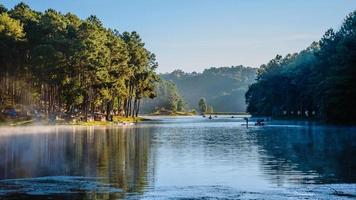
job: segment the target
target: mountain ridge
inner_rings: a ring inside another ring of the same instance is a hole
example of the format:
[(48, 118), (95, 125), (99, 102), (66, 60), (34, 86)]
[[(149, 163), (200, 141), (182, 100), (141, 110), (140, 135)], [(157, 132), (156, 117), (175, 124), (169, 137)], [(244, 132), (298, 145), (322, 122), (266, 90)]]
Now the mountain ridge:
[(247, 67), (240, 65), (237, 66), (225, 67), (214, 67), (208, 68), (200, 72), (185, 72), (182, 70), (175, 70), (169, 73), (164, 73), (158, 74), (162, 79), (172, 81), (176, 86), (186, 103), (188, 109), (198, 109), (198, 102), (200, 98), (206, 98), (208, 105), (213, 106), (215, 112), (242, 112), (246, 110), (245, 97), (245, 93), (250, 85), (255, 81), (257, 68)]

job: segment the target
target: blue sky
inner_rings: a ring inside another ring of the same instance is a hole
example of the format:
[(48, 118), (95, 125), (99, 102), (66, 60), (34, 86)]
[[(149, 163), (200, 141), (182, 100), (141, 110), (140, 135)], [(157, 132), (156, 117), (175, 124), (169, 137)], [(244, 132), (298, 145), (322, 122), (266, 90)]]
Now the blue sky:
[[(159, 72), (167, 72), (176, 69), (182, 69), (189, 72), (194, 71), (201, 71), (205, 68), (212, 67), (239, 65), (258, 67), (262, 64), (267, 62), (277, 54), (283, 55), (300, 51), (308, 46), (311, 42), (319, 39), (328, 28), (338, 28), (347, 14), (356, 9), (356, 0), (225, 0), (96, 0), (29, 0), (24, 2), (30, 5), (33, 9), (43, 11), (49, 8), (53, 8), (64, 13), (71, 12), (83, 18), (93, 14), (99, 17), (107, 27), (115, 28), (121, 31), (138, 31), (146, 43), (146, 47), (156, 54), (160, 65), (158, 69)], [(10, 9), (20, 1), (7, 0), (0, 2)]]

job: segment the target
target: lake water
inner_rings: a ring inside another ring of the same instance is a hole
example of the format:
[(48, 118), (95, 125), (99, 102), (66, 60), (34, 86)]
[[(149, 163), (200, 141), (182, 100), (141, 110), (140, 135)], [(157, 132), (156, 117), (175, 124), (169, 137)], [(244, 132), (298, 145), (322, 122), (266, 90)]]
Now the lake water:
[(132, 126), (120, 127), (36, 126), (32, 127), (0, 128), (0, 199), (348, 199), (356, 197), (356, 129), (351, 127), (324, 126), (302, 122), (272, 121), (263, 127), (243, 127), (243, 118), (232, 118), (220, 116), (212, 120), (200, 117), (158, 117), (151, 121)]

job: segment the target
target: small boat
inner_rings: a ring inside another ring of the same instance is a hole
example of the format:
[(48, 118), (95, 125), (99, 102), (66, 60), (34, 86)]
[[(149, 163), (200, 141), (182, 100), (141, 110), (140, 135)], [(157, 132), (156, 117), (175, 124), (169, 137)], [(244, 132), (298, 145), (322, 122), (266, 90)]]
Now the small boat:
[(262, 119), (258, 119), (255, 124), (255, 126), (264, 126), (265, 125), (264, 121), (266, 120)]

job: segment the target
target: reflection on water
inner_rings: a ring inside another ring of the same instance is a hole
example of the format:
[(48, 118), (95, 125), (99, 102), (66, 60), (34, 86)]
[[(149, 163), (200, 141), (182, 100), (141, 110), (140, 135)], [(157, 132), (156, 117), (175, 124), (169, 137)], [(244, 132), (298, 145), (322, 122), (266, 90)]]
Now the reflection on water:
[(298, 128), (278, 128), (278, 132), (275, 127), (271, 128), (267, 127), (256, 132), (257, 143), (261, 150), (261, 165), (264, 172), (268, 175), (267, 178), (278, 185), (282, 185), (287, 182), (298, 183), (356, 183), (356, 133), (354, 129), (327, 127), (303, 126)]
[[(264, 127), (252, 127), (247, 129), (242, 126), (243, 120), (239, 118), (221, 118), (210, 120), (199, 117), (185, 117), (183, 118), (162, 118), (132, 127), (68, 127), (64, 126), (50, 127), (0, 128), (0, 199), (23, 199), (40, 198), (97, 199), (146, 198), (150, 199), (163, 198), (258, 198), (271, 198), (271, 194), (285, 196), (291, 188), (295, 189), (318, 184), (347, 184), (332, 187), (355, 189), (356, 175), (356, 133), (355, 128), (331, 127), (312, 125), (301, 123), (274, 122)], [(294, 196), (289, 193), (287, 196), (299, 198)]]
[[(142, 192), (144, 188), (148, 185), (148, 177), (152, 175), (153, 168), (148, 168), (149, 160), (155, 160), (150, 157), (150, 129), (114, 128), (97, 127), (81, 128), (78, 127), (66, 128), (57, 127), (49, 129), (48, 133), (38, 134), (24, 130), (25, 134), (0, 134), (0, 179), (11, 179), (54, 176), (63, 176), (67, 179), (75, 183), (76, 179), (68, 179), (68, 176), (84, 177), (100, 177), (100, 182), (110, 184), (111, 187), (121, 189), (125, 192)], [(60, 187), (63, 183), (63, 177), (50, 179), (52, 185), (54, 180), (56, 187)], [(0, 183), (0, 187), (12, 182), (4, 183)], [(36, 182), (30, 179), (23, 179), (29, 181)], [(88, 183), (85, 179), (82, 183)]]

